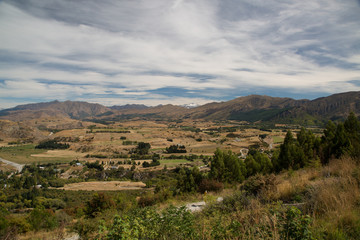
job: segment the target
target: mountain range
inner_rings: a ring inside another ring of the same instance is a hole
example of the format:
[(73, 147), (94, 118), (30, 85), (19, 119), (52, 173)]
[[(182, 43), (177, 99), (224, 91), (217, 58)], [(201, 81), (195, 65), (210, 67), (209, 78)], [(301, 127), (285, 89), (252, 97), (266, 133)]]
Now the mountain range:
[(302, 123), (313, 124), (324, 121), (342, 119), (348, 115), (351, 111), (356, 114), (360, 114), (360, 92), (347, 92), (333, 95), (312, 100), (284, 98), (256, 95), (241, 97), (225, 102), (215, 102), (196, 107), (178, 106), (169, 104), (150, 107), (135, 104), (129, 105), (107, 107), (102, 105), (84, 102), (70, 101), (66, 101), (62, 102), (58, 101), (20, 105), (13, 108), (0, 110), (0, 119), (5, 119), (15, 121), (19, 121), (35, 119), (46, 117), (68, 118), (80, 120), (93, 120), (110, 121), (129, 119), (150, 119), (154, 120), (161, 119), (169, 120), (188, 119), (221, 120), (236, 120), (252, 122), (260, 121), (264, 122), (293, 123)]

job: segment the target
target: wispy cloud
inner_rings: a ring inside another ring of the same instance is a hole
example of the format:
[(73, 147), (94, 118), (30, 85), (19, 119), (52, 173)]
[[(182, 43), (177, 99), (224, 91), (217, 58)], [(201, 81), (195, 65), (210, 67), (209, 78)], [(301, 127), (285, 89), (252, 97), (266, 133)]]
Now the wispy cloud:
[(0, 107), (8, 107), (24, 102), (58, 100), (83, 100), (105, 104), (144, 103), (153, 105), (163, 103), (179, 104), (196, 102), (200, 104), (216, 100), (223, 100), (253, 93), (292, 97), (315, 97), (343, 91), (360, 90), (357, 80), (360, 79), (360, 26), (359, 3), (355, 1), (315, 0), (294, 1), (214, 0), (180, 0), (126, 1), (106, 0), (102, 1), (38, 0), (4, 0), (0, 4)]

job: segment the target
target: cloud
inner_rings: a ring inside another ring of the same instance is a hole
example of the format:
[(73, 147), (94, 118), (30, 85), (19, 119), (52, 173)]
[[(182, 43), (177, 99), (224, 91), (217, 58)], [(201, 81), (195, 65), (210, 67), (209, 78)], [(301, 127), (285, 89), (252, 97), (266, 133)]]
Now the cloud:
[(163, 0), (118, 1), (112, 0), (97, 1), (43, 0), (0, 1), (0, 83), (1, 107), (25, 101), (70, 100), (92, 100), (104, 104), (120, 102), (137, 103), (167, 103), (222, 100), (257, 92), (275, 96), (299, 97), (299, 93), (304, 93), (304, 97), (314, 97), (343, 91), (360, 90), (360, 86), (351, 81), (360, 79), (360, 49), (359, 6), (357, 2), (328, 0), (311, 0), (288, 2), (272, 0), (267, 1), (203, 0), (194, 1), (186, 0), (167, 1)]

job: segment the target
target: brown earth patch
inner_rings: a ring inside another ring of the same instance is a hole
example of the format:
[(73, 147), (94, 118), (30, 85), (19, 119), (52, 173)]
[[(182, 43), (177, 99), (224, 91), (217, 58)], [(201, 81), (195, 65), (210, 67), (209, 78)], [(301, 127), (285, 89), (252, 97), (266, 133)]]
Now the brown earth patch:
[(93, 182), (84, 182), (67, 184), (63, 187), (58, 189), (71, 190), (75, 190), (100, 191), (106, 191), (127, 190), (136, 190), (144, 188), (146, 185), (145, 183), (141, 182), (119, 181), (97, 181)]
[(57, 157), (83, 157), (85, 154), (69, 150), (48, 150), (47, 152), (39, 154), (31, 154), (32, 157), (42, 157), (46, 158)]

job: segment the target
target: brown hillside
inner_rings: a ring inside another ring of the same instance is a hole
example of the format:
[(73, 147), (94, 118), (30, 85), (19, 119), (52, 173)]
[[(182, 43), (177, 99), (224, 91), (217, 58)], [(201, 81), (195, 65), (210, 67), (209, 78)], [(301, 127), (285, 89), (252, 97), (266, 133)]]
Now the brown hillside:
[(25, 105), (20, 105), (14, 108), (2, 110), (0, 118), (18, 121), (28, 119), (33, 119), (49, 117), (66, 118), (81, 119), (89, 117), (94, 117), (100, 114), (102, 114), (111, 110), (108, 108), (99, 104), (94, 104), (85, 102), (81, 102), (65, 101), (66, 102), (52, 101), (54, 102), (29, 104)]
[(279, 109), (300, 106), (310, 100), (296, 100), (289, 98), (282, 98), (265, 96), (255, 95), (249, 95), (251, 96), (240, 97), (230, 101), (226, 102), (216, 103), (212, 103), (208, 104), (192, 109), (190, 116), (193, 118), (218, 119), (228, 119), (231, 114), (239, 112), (247, 112), (255, 110), (260, 110)]

